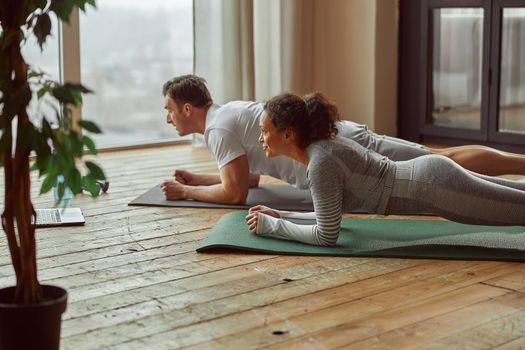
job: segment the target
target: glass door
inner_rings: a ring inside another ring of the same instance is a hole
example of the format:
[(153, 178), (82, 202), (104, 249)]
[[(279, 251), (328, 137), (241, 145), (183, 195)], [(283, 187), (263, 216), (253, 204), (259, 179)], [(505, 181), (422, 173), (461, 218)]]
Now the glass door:
[(491, 121), (490, 140), (510, 143), (525, 144), (525, 3), (521, 1), (502, 0), (493, 2), (493, 34), (492, 43), (494, 47), (491, 58), (494, 72), (497, 78), (492, 86), (491, 99)]
[(450, 137), (481, 141), (487, 140), (488, 122), (488, 112), (487, 105), (489, 90), (487, 85), (490, 50), (490, 32), (487, 28), (490, 23), (490, 7), (482, 0), (427, 0), (423, 2), (422, 11), (423, 20), (422, 27), (427, 29), (422, 33), (422, 50), (427, 62), (423, 64), (424, 73), (420, 77), (425, 80), (420, 85), (426, 88), (421, 115), (421, 130), (423, 134), (441, 137)]
[(434, 8), (432, 12), (432, 63), (431, 122), (435, 126), (481, 130), (482, 75), (483, 49), (483, 24), (484, 12), (483, 8)]
[(501, 42), (501, 59), (499, 113), (499, 120), (498, 131), (503, 132), (525, 134), (525, 7), (520, 8), (504, 8), (502, 13)]
[(400, 35), (399, 104), (400, 136), (413, 141), (448, 144), (480, 143), (518, 152), (525, 152), (525, 0), (400, 0)]

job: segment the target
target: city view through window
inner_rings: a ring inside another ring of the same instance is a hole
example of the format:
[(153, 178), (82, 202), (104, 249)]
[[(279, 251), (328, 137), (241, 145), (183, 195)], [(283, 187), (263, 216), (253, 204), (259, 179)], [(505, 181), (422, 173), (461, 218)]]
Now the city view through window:
[(96, 9), (89, 8), (86, 14), (81, 14), (80, 21), (81, 80), (84, 85), (95, 91), (95, 95), (85, 95), (82, 117), (97, 122), (105, 134), (94, 136), (98, 146), (103, 147), (142, 143), (176, 138), (178, 135), (171, 125), (166, 124), (166, 116), (161, 88), (165, 81), (176, 75), (193, 73), (193, 17), (192, 0), (165, 1), (161, 0), (98, 0)]

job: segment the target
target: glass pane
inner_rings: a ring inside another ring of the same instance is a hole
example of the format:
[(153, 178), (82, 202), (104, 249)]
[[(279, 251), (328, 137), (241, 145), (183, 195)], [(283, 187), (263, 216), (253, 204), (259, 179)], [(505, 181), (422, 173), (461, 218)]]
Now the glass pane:
[(499, 131), (525, 134), (525, 8), (503, 8), (502, 28), (500, 89), (499, 108)]
[(433, 51), (432, 84), (433, 92), (432, 121), (434, 125), (450, 127), (473, 129), (480, 129), (481, 119), (481, 79), (483, 39), (483, 19), (484, 13), (482, 8), (442, 8), (433, 10)]
[[(34, 70), (45, 72), (48, 79), (59, 81), (60, 77), (59, 58), (58, 21), (56, 16), (51, 16), (52, 27), (51, 34), (47, 39), (42, 52), (34, 35), (32, 35), (22, 48), (22, 54), (26, 61), (31, 67)], [(34, 93), (28, 109), (28, 114), (33, 123), (37, 125), (41, 125), (42, 115), (45, 115), (47, 119), (50, 123), (56, 123), (56, 108), (58, 108), (58, 103), (47, 95), (40, 100), (37, 99), (36, 93)], [(38, 91), (34, 87), (33, 91)]]
[(83, 118), (95, 121), (102, 127), (104, 134), (95, 137), (98, 147), (132, 144), (178, 138), (174, 129), (167, 124), (164, 109), (164, 98), (161, 91), (163, 83), (176, 75), (193, 73), (193, 22), (192, 0), (165, 1), (161, 0), (98, 0), (96, 10), (89, 9), (87, 15), (81, 15), (80, 22), (81, 64), (81, 78), (84, 85), (94, 90), (95, 94), (85, 96), (82, 114)]

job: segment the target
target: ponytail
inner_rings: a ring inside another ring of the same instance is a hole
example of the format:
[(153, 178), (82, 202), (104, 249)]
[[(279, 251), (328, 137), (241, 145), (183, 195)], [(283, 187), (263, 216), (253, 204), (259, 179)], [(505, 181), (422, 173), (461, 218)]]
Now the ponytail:
[(293, 128), (296, 134), (297, 146), (304, 148), (308, 147), (312, 142), (334, 138), (338, 133), (336, 123), (339, 119), (339, 112), (335, 104), (322, 94), (317, 92), (312, 94), (307, 95), (303, 98), (297, 95), (286, 92), (272, 98), (264, 105), (264, 109), (270, 119), (277, 129), (282, 130), (289, 128)]
[(304, 99), (306, 106), (309, 129), (309, 137), (308, 144), (317, 141), (327, 139), (334, 139), (338, 132), (336, 123), (339, 121), (339, 112), (337, 106), (324, 95), (318, 92), (306, 95)]

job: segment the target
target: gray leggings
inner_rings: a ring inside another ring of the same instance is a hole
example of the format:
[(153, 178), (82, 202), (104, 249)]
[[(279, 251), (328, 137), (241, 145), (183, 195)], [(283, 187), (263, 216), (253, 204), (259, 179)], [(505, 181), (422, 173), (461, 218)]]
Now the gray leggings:
[(454, 221), (469, 224), (492, 225), (525, 225), (525, 183), (502, 179), (478, 174), (464, 169), (448, 158), (438, 155), (427, 155), (408, 161), (396, 162), (396, 178), (394, 182), (390, 204), (390, 214), (406, 215), (413, 214), (435, 214)]
[(384, 135), (380, 135), (373, 132), (365, 125), (360, 124), (350, 121), (342, 121), (338, 123), (339, 135), (346, 138), (351, 139), (366, 148), (374, 151), (394, 161), (403, 161), (430, 154), (430, 152), (422, 145), (401, 139)]

